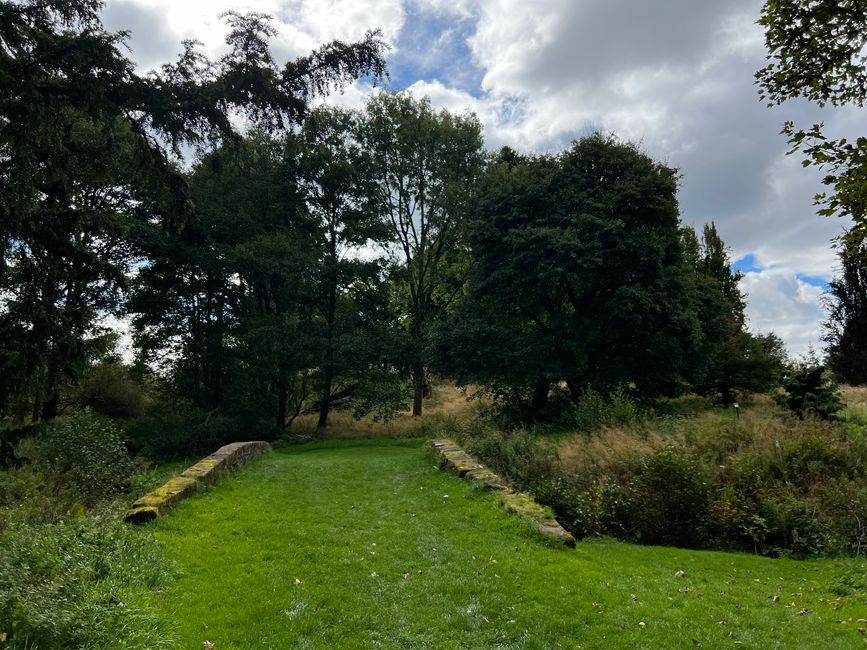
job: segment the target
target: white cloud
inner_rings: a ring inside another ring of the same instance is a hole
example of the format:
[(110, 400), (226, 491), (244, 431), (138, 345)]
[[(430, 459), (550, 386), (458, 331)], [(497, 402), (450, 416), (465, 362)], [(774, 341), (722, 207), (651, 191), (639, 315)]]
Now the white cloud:
[[(195, 39), (201, 41), (211, 56), (217, 56), (225, 50), (224, 39), (228, 31), (225, 21), (219, 18), (220, 13), (232, 10), (243, 12), (255, 11), (272, 15), (278, 33), (273, 42), (273, 49), (279, 60), (285, 60), (305, 55), (317, 46), (335, 39), (353, 41), (363, 38), (366, 31), (379, 28), (388, 42), (394, 42), (403, 25), (404, 13), (401, 0), (185, 0), (108, 0), (104, 14), (108, 25), (115, 29), (140, 25), (146, 28), (133, 31), (131, 42), (134, 51), (153, 50), (153, 26), (158, 25), (160, 30), (176, 35), (178, 45), (181, 39)], [(180, 47), (171, 48), (166, 44), (161, 56), (138, 61), (144, 68), (171, 60)]]
[(791, 271), (772, 269), (746, 274), (739, 285), (747, 297), (747, 313), (750, 329), (755, 332), (764, 333), (774, 331), (783, 338), (790, 353), (794, 355), (803, 355), (811, 345), (817, 348), (821, 347), (822, 328), (821, 323), (825, 317), (820, 301), (823, 290), (800, 280)]

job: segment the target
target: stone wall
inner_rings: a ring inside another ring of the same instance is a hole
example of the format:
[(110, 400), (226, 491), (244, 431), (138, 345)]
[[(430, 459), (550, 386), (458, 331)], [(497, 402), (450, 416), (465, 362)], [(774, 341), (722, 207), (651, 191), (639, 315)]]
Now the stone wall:
[(269, 449), (271, 445), (262, 441), (232, 443), (222, 447), (212, 454), (201, 460), (161, 486), (134, 502), (131, 509), (126, 513), (125, 521), (133, 523), (140, 523), (153, 520), (173, 503), (187, 498), (202, 486), (211, 484), (221, 477), (236, 470), (244, 464), (254, 459)]
[(491, 470), (480, 463), (454, 442), (447, 439), (431, 441), (432, 445), (439, 457), (441, 467), (450, 469), (463, 478), (483, 483), (486, 489), (496, 493), (504, 507), (512, 513), (528, 518), (535, 523), (543, 535), (559, 540), (571, 547), (575, 546), (575, 538), (558, 523), (546, 508), (537, 503), (529, 494), (513, 490), (504, 480)]

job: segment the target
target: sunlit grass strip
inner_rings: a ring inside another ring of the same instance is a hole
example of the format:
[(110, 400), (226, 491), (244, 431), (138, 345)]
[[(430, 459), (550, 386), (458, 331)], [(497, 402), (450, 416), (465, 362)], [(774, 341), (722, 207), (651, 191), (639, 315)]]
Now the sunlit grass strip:
[(224, 446), (159, 487), (137, 500), (125, 516), (126, 521), (132, 523), (141, 523), (153, 520), (159, 515), (161, 510), (178, 501), (188, 498), (202, 485), (211, 484), (220, 477), (235, 470), (270, 449), (270, 445), (265, 441), (234, 442)]
[(558, 523), (550, 510), (537, 503), (530, 495), (512, 490), (504, 480), (491, 470), (480, 463), (454, 442), (447, 439), (441, 439), (430, 442), (440, 457), (440, 465), (454, 471), (463, 478), (482, 483), (485, 488), (498, 494), (501, 502), (508, 511), (533, 521), (543, 535), (560, 540), (568, 546), (575, 547), (575, 538)]

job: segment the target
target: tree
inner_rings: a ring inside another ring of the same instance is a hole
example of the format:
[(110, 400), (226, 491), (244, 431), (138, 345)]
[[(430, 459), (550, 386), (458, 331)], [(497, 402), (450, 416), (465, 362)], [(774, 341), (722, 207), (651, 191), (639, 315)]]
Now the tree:
[(315, 296), (311, 309), (316, 312), (315, 334), (318, 352), (319, 417), (318, 429), (325, 428), (338, 381), (346, 382), (338, 394), (358, 397), (359, 385), (377, 381), (370, 374), (391, 356), (383, 344), (390, 339), (388, 292), (381, 260), (361, 251), (387, 242), (390, 231), (374, 206), (376, 189), (371, 172), (371, 155), (357, 140), (359, 115), (339, 109), (320, 108), (312, 112), (305, 121), (301, 134), (302, 150), (299, 170), (301, 189), (314, 229), (314, 241), (320, 255), (315, 265)]
[[(861, 0), (769, 0), (764, 4), (759, 22), (764, 28), (769, 64), (755, 74), (763, 97), (773, 106), (791, 99), (802, 98), (816, 103), (820, 106), (853, 104), (863, 108), (867, 92), (867, 4)], [(845, 139), (829, 139), (824, 133), (823, 124), (816, 124), (808, 129), (799, 129), (791, 122), (786, 122), (783, 129), (793, 151), (804, 151), (804, 166), (813, 164), (828, 170), (823, 182), (834, 189), (829, 193), (817, 195), (817, 202), (824, 205), (819, 214), (850, 216), (856, 224), (846, 238), (856, 247), (867, 235), (867, 139), (859, 136), (853, 143)]]
[(4, 382), (0, 402), (29, 408), (36, 419), (56, 415), (63, 381), (73, 381), (99, 338), (95, 327), (98, 317), (116, 308), (122, 298), (136, 234), (140, 226), (180, 227), (190, 215), (185, 176), (169, 159), (185, 144), (200, 146), (237, 136), (230, 115), (236, 114), (270, 129), (297, 123), (306, 112), (309, 99), (365, 74), (383, 75), (383, 43), (375, 32), (355, 45), (335, 42), (280, 68), (273, 59), (267, 42), (274, 33), (267, 15), (229, 13), (228, 53), (217, 61), (209, 61), (191, 40), (178, 60), (144, 77), (136, 73), (132, 62), (120, 53), (128, 34), (107, 32), (100, 21), (101, 0), (27, 0), (0, 4), (0, 148), (0, 296), (0, 331), (11, 334), (0, 353), (4, 367), (17, 373), (14, 381)]
[(867, 383), (867, 245), (862, 243), (860, 251), (848, 251), (844, 248), (840, 250), (841, 273), (831, 281), (825, 304), (828, 311), (828, 319), (825, 324), (826, 331), (823, 340), (827, 343), (828, 365), (840, 381), (854, 385), (862, 385)]
[(743, 274), (732, 269), (729, 252), (712, 221), (704, 226), (701, 241), (690, 226), (683, 228), (682, 234), (688, 281), (702, 332), (701, 354), (695, 354), (691, 381), (699, 391), (717, 396), (725, 404), (733, 403), (737, 390), (764, 392), (775, 386), (782, 368), (780, 347), (783, 343), (772, 333), (765, 336), (756, 336), (746, 330), (745, 301), (738, 284)]
[(564, 383), (575, 401), (588, 388), (606, 391), (625, 384), (646, 395), (677, 392), (684, 384), (684, 370), (699, 341), (699, 326), (683, 278), (675, 170), (650, 159), (635, 146), (597, 133), (578, 141), (558, 156), (521, 156), (505, 149), (491, 165), (479, 190), (478, 208), (467, 228), (473, 263), (467, 294), (445, 326), (438, 329), (435, 346), (441, 368), (464, 383), (481, 383), (501, 398), (525, 403), (535, 415), (545, 406), (551, 386)]
[(793, 363), (785, 374), (782, 384), (786, 394), (777, 396), (778, 403), (798, 415), (799, 419), (811, 416), (824, 420), (834, 419), (837, 413), (844, 408), (838, 387), (834, 382), (826, 365), (817, 358), (811, 349), (806, 358)]
[(362, 253), (389, 234), (376, 211), (366, 209), (371, 194), (365, 154), (352, 138), (355, 115), (343, 110), (320, 108), (311, 112), (299, 131), (276, 138), (260, 130), (209, 153), (195, 166), (190, 183), (195, 216), (181, 232), (156, 231), (148, 265), (139, 271), (132, 304), (138, 346), (147, 361), (167, 357), (173, 385), (200, 408), (254, 420), (262, 413), (271, 413), (272, 430), (285, 430), (302, 411), (317, 407), (323, 429), (335, 399), (351, 400), (356, 412), (373, 409), (388, 411), (397, 377), (388, 366), (394, 327), (381, 260)]
[(481, 127), (477, 118), (470, 114), (458, 116), (445, 111), (434, 112), (428, 99), (417, 100), (408, 94), (379, 93), (370, 99), (360, 129), (360, 139), (371, 153), (371, 171), (377, 186), (378, 210), (392, 230), (392, 250), (397, 262), (397, 275), (405, 290), (406, 310), (406, 325), (413, 347), (411, 363), (414, 388), (413, 415), (421, 415), (425, 384), (426, 346), (427, 331), (434, 319), (446, 309), (460, 290), (460, 283), (448, 279), (455, 257), (459, 252), (464, 220), (470, 211), (472, 192), (483, 165)]

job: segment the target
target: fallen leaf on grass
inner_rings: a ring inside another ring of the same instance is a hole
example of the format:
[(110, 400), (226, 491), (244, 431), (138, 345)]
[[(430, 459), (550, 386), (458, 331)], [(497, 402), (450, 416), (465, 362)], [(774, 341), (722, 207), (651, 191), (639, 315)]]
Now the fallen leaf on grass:
[(805, 615), (811, 613), (812, 610), (804, 608), (805, 609), (801, 609), (797, 614), (800, 616)]
[(295, 577), (293, 577), (293, 583), (294, 585), (298, 585), (302, 584), (302, 582), (299, 578)]
[(684, 577), (685, 573), (683, 570), (679, 570), (675, 573), (675, 577), (679, 578)]
[(773, 603), (778, 603), (780, 602), (780, 598), (779, 595), (775, 595), (771, 598)]
[(410, 577), (410, 573), (408, 572), (402, 574), (403, 579), (406, 580)]
[(205, 640), (202, 644), (203, 650), (212, 650), (215, 646), (215, 644), (207, 640)]

